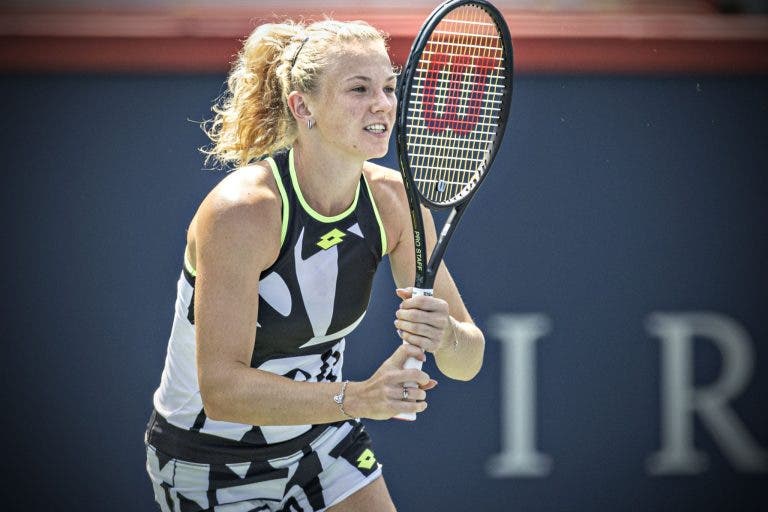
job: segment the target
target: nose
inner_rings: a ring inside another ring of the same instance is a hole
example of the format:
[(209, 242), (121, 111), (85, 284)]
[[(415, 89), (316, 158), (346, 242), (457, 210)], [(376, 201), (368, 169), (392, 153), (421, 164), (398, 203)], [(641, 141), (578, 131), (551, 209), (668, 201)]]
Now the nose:
[(377, 113), (382, 113), (387, 112), (395, 108), (396, 102), (397, 101), (394, 95), (389, 94), (382, 90), (380, 90), (375, 96), (374, 100), (371, 106), (372, 112)]

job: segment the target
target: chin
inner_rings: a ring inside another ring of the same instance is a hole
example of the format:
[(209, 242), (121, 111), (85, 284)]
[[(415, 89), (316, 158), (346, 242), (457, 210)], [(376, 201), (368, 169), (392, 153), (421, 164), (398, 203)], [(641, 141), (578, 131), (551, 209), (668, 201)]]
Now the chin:
[(367, 150), (359, 152), (358, 155), (362, 156), (366, 161), (368, 160), (382, 158), (388, 153), (388, 147), (386, 148), (371, 148)]
[(379, 151), (372, 155), (369, 159), (374, 158), (382, 158), (386, 156), (388, 152), (388, 148), (381, 151)]
[(388, 136), (386, 140), (382, 140), (375, 143), (370, 143), (370, 141), (363, 145), (358, 145), (354, 148), (354, 152), (358, 155), (361, 156), (366, 160), (378, 158), (382, 158), (387, 155), (389, 148), (389, 143), (390, 139)]
[(374, 155), (369, 158), (382, 158), (388, 154), (389, 148), (389, 138), (387, 138), (386, 142), (377, 148), (372, 148), (371, 154)]

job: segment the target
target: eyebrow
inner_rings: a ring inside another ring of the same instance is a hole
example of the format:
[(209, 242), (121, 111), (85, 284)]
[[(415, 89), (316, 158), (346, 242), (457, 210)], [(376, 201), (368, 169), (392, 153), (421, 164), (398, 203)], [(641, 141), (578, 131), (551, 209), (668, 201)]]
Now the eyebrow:
[[(344, 80), (349, 81), (356, 80), (360, 80), (368, 82), (372, 81), (370, 77), (365, 76), (361, 75), (357, 75), (357, 76), (350, 77)], [(398, 76), (398, 75), (393, 73), (393, 74), (388, 77), (387, 77), (386, 81), (396, 80)]]

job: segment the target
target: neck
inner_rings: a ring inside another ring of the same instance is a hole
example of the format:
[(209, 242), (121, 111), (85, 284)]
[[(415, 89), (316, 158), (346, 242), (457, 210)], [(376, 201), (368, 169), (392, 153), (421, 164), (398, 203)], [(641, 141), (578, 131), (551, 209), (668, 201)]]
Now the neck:
[(324, 146), (320, 145), (315, 146), (303, 141), (294, 143), (294, 165), (298, 182), (303, 196), (312, 209), (325, 216), (334, 216), (343, 212), (353, 203), (363, 167), (364, 161), (341, 157)]

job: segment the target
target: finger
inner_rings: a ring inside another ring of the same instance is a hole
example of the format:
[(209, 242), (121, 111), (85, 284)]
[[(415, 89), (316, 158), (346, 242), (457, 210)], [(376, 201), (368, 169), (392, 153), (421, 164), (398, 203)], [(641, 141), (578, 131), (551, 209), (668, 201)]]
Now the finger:
[(428, 383), (426, 385), (420, 386), (420, 389), (427, 391), (432, 389), (437, 386), (438, 382), (434, 379), (430, 379)]
[(400, 345), (389, 359), (390, 363), (398, 368), (402, 368), (408, 358), (414, 358), (421, 361), (425, 361), (426, 357), (424, 350), (419, 347), (409, 343), (405, 343)]
[(430, 325), (441, 330), (445, 327), (448, 316), (447, 312), (439, 311), (429, 311), (413, 308), (415, 309), (398, 309), (395, 313), (396, 319), (425, 324)]
[(408, 299), (412, 297), (412, 287), (409, 287), (404, 289), (400, 288), (396, 289), (396, 295), (400, 298), (404, 300)]
[(426, 391), (422, 388), (418, 387), (403, 387), (401, 388), (395, 388), (392, 390), (390, 398), (393, 400), (408, 401), (424, 401), (427, 395)]
[(428, 352), (434, 352), (440, 344), (427, 337), (414, 334), (406, 331), (398, 330), (397, 333), (399, 337), (409, 344), (418, 347), (420, 350)]
[(440, 328), (427, 323), (409, 321), (401, 319), (397, 319), (394, 323), (396, 329), (427, 338), (438, 338), (443, 334), (443, 329)]
[(404, 369), (396, 378), (396, 386), (401, 387), (407, 383), (414, 383), (419, 387), (427, 385), (431, 379), (428, 374), (421, 370), (415, 369)]
[(426, 401), (413, 402), (409, 401), (397, 401), (393, 403), (393, 409), (395, 409), (393, 416), (403, 413), (415, 413), (417, 414), (423, 412), (428, 406)]
[(415, 296), (402, 301), (400, 305), (400, 309), (420, 309), (426, 311), (435, 311), (448, 312), (448, 307), (447, 302), (442, 299), (431, 296)]

